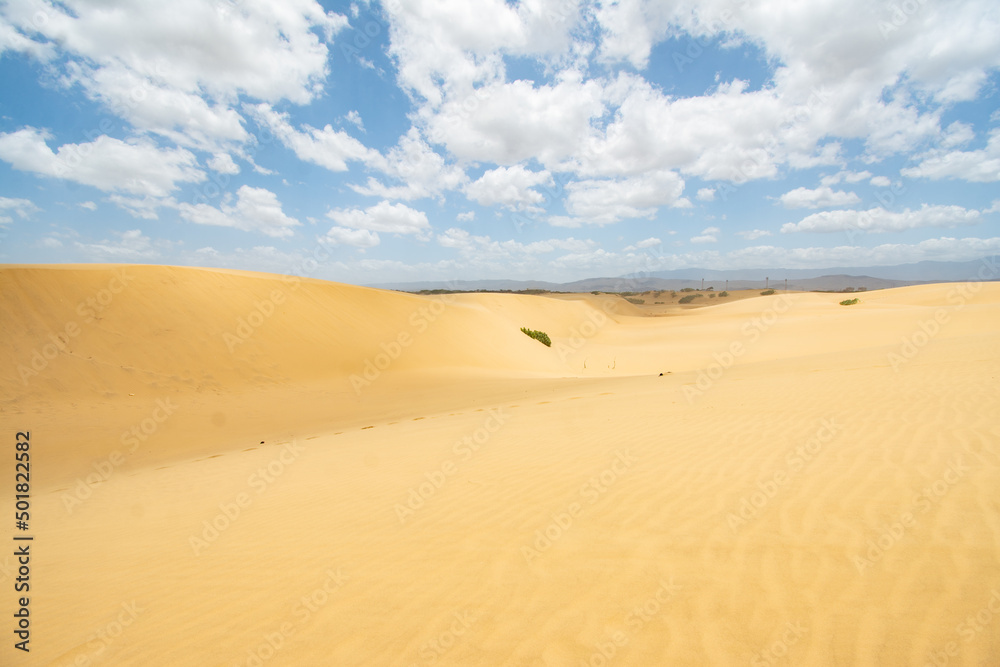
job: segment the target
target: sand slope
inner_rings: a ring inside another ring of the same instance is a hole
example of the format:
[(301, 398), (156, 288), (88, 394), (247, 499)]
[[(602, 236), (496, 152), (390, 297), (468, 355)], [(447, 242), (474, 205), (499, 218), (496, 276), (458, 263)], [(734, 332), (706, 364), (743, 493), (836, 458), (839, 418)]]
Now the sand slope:
[[(834, 294), (775, 295), (691, 310), (669, 318), (639, 317), (613, 297), (550, 298), (487, 294), (423, 297), (257, 274), (159, 267), (124, 267), (131, 280), (90, 323), (77, 308), (101, 294), (121, 267), (17, 268), (0, 269), (0, 339), (4, 341), (1, 416), (4, 432), (33, 431), (33, 631), (31, 656), (0, 647), (2, 664), (401, 665), (992, 665), (1000, 662), (1000, 284), (936, 285), (861, 294), (861, 304), (843, 308)], [(281, 289), (287, 297), (239, 344), (224, 338)], [(43, 347), (72, 320), (80, 330), (49, 360)], [(521, 325), (548, 331), (554, 346), (548, 349), (517, 331)], [(48, 362), (25, 382), (19, 374), (36, 350)], [(0, 583), (9, 588), (11, 558), (0, 557)], [(363, 384), (366, 360), (385, 366)], [(12, 512), (12, 493), (5, 485), (0, 510)], [(11, 457), (4, 457), (0, 474), (13, 478)], [(14, 610), (10, 593), (0, 598), (3, 614)], [(391, 355), (401, 333), (413, 339)]]

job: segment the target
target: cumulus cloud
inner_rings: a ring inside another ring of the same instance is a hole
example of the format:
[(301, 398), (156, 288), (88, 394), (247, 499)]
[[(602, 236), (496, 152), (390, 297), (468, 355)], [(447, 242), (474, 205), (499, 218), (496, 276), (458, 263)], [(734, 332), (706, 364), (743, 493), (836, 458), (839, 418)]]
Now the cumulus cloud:
[(696, 197), (699, 201), (703, 201), (707, 202), (714, 201), (716, 197), (716, 192), (714, 188), (701, 188), (696, 192)]
[(573, 182), (567, 186), (566, 208), (574, 220), (597, 225), (611, 224), (623, 219), (633, 218), (652, 217), (661, 205), (679, 205), (685, 183), (674, 171), (656, 171), (634, 177), (621, 179), (596, 179)]
[(455, 165), (446, 164), (446, 160), (427, 143), (416, 128), (411, 128), (386, 155), (371, 152), (366, 159), (369, 167), (379, 171), (390, 179), (402, 182), (395, 185), (387, 185), (375, 178), (370, 177), (364, 186), (353, 184), (348, 186), (359, 194), (387, 199), (413, 200), (427, 197), (440, 196), (443, 192), (456, 189), (469, 180), (463, 169)]
[(230, 175), (234, 175), (240, 172), (239, 166), (235, 164), (231, 156), (227, 153), (215, 153), (207, 162), (208, 167), (219, 173)]
[(126, 142), (103, 135), (88, 143), (62, 145), (54, 153), (46, 143), (52, 137), (49, 132), (29, 127), (10, 133), (0, 134), (0, 158), (19, 170), (72, 181), (108, 192), (119, 192), (163, 198), (178, 188), (178, 183), (203, 181), (207, 175), (197, 167), (197, 160), (192, 153), (182, 148), (161, 149), (148, 140)]
[(179, 0), (169, 3), (129, 3), (113, 6), (81, 0), (70, 0), (57, 4), (43, 3), (45, 20), (38, 21), (39, 5), (25, 2), (7, 3), (0, 11), (0, 49), (11, 48), (55, 64), (57, 54), (64, 56), (62, 82), (80, 85), (90, 96), (136, 127), (168, 136), (182, 144), (206, 147), (226, 142), (245, 142), (248, 137), (232, 104), (240, 94), (268, 102), (288, 100), (298, 104), (309, 103), (321, 90), (328, 71), (328, 42), (347, 25), (347, 17), (328, 11), (312, 0), (290, 0), (280, 3), (213, 3), (196, 0)]
[(365, 162), (377, 160), (379, 156), (378, 152), (369, 148), (342, 130), (335, 130), (329, 123), (322, 130), (304, 124), (301, 130), (295, 129), (289, 121), (289, 114), (276, 112), (267, 104), (259, 104), (247, 108), (257, 121), (271, 130), (287, 148), (293, 151), (300, 160), (318, 165), (334, 172), (347, 171), (349, 161)]
[(990, 133), (985, 148), (971, 151), (950, 151), (936, 150), (923, 154), (917, 166), (901, 169), (901, 175), (912, 178), (925, 178), (933, 180), (950, 179), (959, 179), (975, 182), (993, 182), (1000, 181), (1000, 128), (994, 128)]
[(809, 189), (802, 187), (797, 188), (782, 195), (779, 199), (783, 206), (790, 209), (797, 208), (823, 208), (839, 206), (847, 206), (860, 203), (861, 199), (855, 192), (835, 191), (826, 185), (815, 189)]
[(759, 238), (770, 236), (773, 234), (770, 231), (758, 229), (754, 229), (752, 230), (745, 230), (736, 232), (737, 235), (746, 240), (755, 240)]
[(326, 234), (325, 239), (329, 242), (338, 245), (345, 245), (363, 248), (373, 247), (379, 245), (380, 239), (378, 233), (365, 229), (351, 229), (343, 227), (332, 227)]
[(690, 241), (695, 244), (714, 243), (718, 242), (718, 237), (721, 233), (721, 229), (713, 226), (714, 227), (709, 227), (702, 230), (701, 234), (691, 238)]
[(487, 171), (478, 179), (465, 186), (464, 191), (468, 198), (484, 206), (500, 205), (511, 210), (540, 210), (537, 205), (545, 202), (545, 195), (532, 188), (541, 185), (553, 185), (553, 179), (549, 172), (544, 170), (536, 172), (527, 169), (521, 165), (510, 167), (500, 167)]
[(382, 201), (375, 205), (364, 209), (335, 209), (328, 212), (327, 216), (344, 228), (405, 235), (414, 235), (418, 238), (427, 238), (430, 227), (426, 214), (400, 203), (391, 204), (387, 201)]
[(196, 224), (234, 228), (242, 231), (262, 233), (267, 236), (282, 238), (293, 236), (295, 227), (301, 225), (299, 221), (285, 214), (276, 194), (266, 189), (243, 185), (237, 192), (237, 198), (234, 204), (223, 203), (219, 208), (206, 204), (197, 204), (181, 203), (177, 207), (182, 218)]
[(880, 207), (864, 210), (848, 210), (826, 211), (810, 215), (796, 223), (785, 223), (780, 230), (784, 233), (805, 232), (830, 232), (855, 231), (875, 233), (896, 232), (925, 227), (952, 227), (976, 224), (981, 221), (981, 211), (954, 205), (948, 206), (932, 206), (924, 204), (919, 210), (906, 209), (901, 212), (892, 212)]

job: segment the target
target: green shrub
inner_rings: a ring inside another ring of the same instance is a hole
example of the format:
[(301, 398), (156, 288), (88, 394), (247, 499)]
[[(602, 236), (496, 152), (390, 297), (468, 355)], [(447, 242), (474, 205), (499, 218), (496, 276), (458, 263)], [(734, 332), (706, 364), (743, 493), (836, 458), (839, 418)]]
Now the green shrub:
[(551, 340), (547, 334), (541, 331), (532, 330), (522, 326), (521, 331), (530, 337), (542, 343), (548, 347), (551, 347)]
[(689, 303), (695, 299), (704, 296), (700, 294), (693, 294), (682, 297), (679, 301), (679, 303), (684, 304)]
[(846, 300), (840, 302), (840, 305), (846, 306), (853, 305), (859, 303), (859, 299), (858, 298), (855, 298)]
[(759, 294), (766, 296), (769, 295), (773, 295), (776, 291), (773, 289), (769, 289), (767, 290), (763, 291)]
[(591, 292), (593, 295), (597, 295), (601, 294), (601, 292), (596, 290), (595, 290)]
[(692, 292), (696, 290), (694, 288), (686, 287), (679, 290), (682, 292)]
[(677, 294), (677, 292), (675, 291), (671, 291), (671, 299), (676, 298)]
[(713, 292), (708, 295), (710, 299), (711, 298), (715, 298), (717, 295)]
[(644, 299), (631, 297), (626, 297), (626, 300), (631, 303), (636, 304), (643, 304), (645, 303)]
[(661, 305), (665, 303), (662, 301), (657, 301), (656, 300), (655, 305)]
[(723, 291), (719, 293), (719, 297), (727, 297), (729, 296), (727, 291)]

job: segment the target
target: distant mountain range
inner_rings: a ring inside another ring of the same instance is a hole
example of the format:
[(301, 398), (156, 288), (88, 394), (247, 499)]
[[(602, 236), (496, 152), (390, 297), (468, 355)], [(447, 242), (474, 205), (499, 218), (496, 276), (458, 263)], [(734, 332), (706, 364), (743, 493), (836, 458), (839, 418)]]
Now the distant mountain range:
[(557, 283), (542, 281), (490, 280), (462, 281), (425, 281), (375, 284), (370, 287), (412, 292), (441, 289), (461, 291), (544, 290), (559, 292), (675, 290), (690, 287), (713, 287), (717, 290), (727, 289), (785, 288), (787, 279), (787, 289), (807, 291), (817, 290), (832, 291), (854, 288), (880, 289), (925, 283), (982, 280), (981, 270), (986, 280), (1000, 280), (1000, 259), (995, 257), (967, 262), (942, 262), (930, 261), (892, 266), (864, 267), (840, 267), (809, 269), (766, 269), (720, 270), (691, 268), (612, 277), (591, 278), (567, 283)]

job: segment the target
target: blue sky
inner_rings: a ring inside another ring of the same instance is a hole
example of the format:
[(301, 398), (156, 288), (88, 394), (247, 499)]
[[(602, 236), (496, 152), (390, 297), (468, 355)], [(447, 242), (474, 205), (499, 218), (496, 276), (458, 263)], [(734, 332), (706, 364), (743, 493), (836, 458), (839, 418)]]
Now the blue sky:
[(1000, 251), (1000, 7), (994, 1), (873, 3), (852, 0), (754, 3), (740, 0), (580, 2), (573, 0), (390, 0), (386, 2), (241, 1), (152, 3), (10, 0), (0, 10), (0, 263), (128, 262), (211, 266), (307, 275), (361, 284), (396, 281), (500, 278), (562, 280), (679, 268), (809, 268), (977, 259)]

